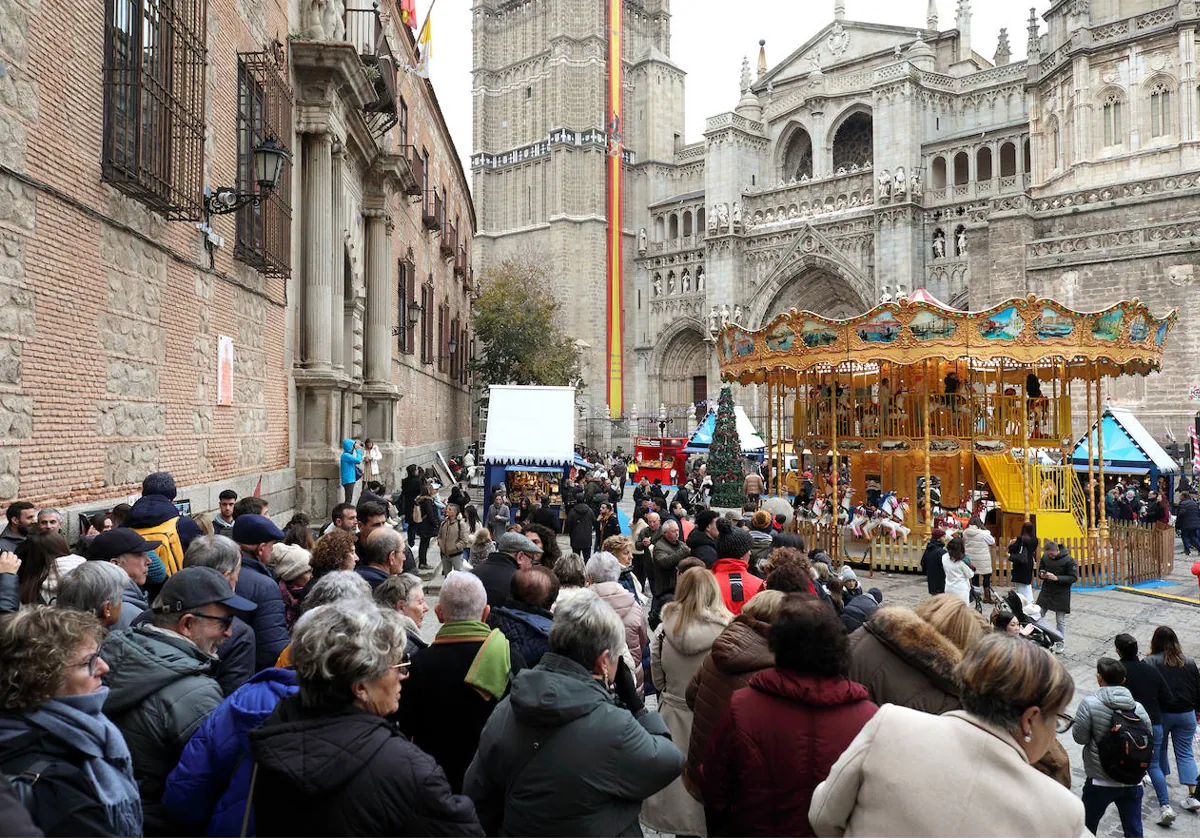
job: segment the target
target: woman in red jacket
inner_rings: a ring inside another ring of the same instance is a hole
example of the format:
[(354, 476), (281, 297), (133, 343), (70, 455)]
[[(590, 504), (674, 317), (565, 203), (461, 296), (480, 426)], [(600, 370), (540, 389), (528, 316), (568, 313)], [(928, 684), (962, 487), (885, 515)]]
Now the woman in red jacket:
[(790, 594), (770, 630), (769, 643), (777, 665), (754, 676), (747, 687), (734, 692), (728, 712), (714, 730), (710, 751), (702, 766), (699, 778), (710, 836), (815, 836), (807, 816), (813, 792), (878, 707), (868, 699), (866, 687), (847, 679), (849, 656), (847, 637), (836, 614), (824, 602), (803, 594)]

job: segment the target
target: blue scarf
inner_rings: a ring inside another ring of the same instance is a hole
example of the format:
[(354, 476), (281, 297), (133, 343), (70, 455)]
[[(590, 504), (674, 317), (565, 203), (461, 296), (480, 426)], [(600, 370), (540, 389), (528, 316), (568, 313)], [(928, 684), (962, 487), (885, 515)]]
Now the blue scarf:
[(139, 791), (133, 773), (131, 756), (125, 740), (119, 729), (101, 712), (109, 691), (106, 686), (91, 694), (62, 696), (44, 702), (36, 711), (26, 714), (26, 718), (86, 755), (83, 771), (105, 809), (108, 820), (116, 835), (122, 837), (143, 837), (143, 814)]

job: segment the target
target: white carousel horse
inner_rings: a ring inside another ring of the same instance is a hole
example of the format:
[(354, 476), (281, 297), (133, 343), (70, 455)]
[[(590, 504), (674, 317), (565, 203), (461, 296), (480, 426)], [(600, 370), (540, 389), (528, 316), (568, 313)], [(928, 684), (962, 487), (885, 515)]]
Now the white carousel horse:
[(838, 525), (843, 526), (850, 522), (852, 507), (852, 499), (854, 492), (853, 487), (848, 487), (843, 495), (839, 506), (838, 515)]
[(857, 538), (863, 538), (869, 535), (868, 527), (873, 531), (873, 525), (870, 514), (865, 505), (859, 505), (853, 508), (852, 515), (849, 524), (853, 535)]
[(899, 537), (907, 537), (911, 530), (904, 524), (909, 510), (908, 498), (898, 498), (894, 492), (889, 492), (882, 502), (878, 516), (880, 520), (879, 526), (886, 530), (893, 539)]

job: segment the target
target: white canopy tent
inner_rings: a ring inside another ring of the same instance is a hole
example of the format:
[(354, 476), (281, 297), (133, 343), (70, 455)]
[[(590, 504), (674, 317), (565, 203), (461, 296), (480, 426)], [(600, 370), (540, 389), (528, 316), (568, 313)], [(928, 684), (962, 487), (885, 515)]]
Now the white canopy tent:
[(572, 464), (574, 460), (574, 417), (575, 389), (570, 387), (545, 387), (541, 386), (491, 385), (483, 464), (520, 464), (560, 466)]

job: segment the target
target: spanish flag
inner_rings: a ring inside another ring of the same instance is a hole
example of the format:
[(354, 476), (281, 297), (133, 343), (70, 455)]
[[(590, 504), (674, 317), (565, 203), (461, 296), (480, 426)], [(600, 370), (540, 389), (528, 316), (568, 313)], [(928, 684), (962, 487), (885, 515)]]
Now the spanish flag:
[(415, 71), (419, 77), (430, 79), (430, 63), (432, 56), (431, 29), (431, 15), (427, 14), (424, 24), (417, 39), (419, 54), (418, 62)]
[(416, 0), (401, 0), (401, 9), (402, 21), (412, 29), (416, 29), (417, 25)]

